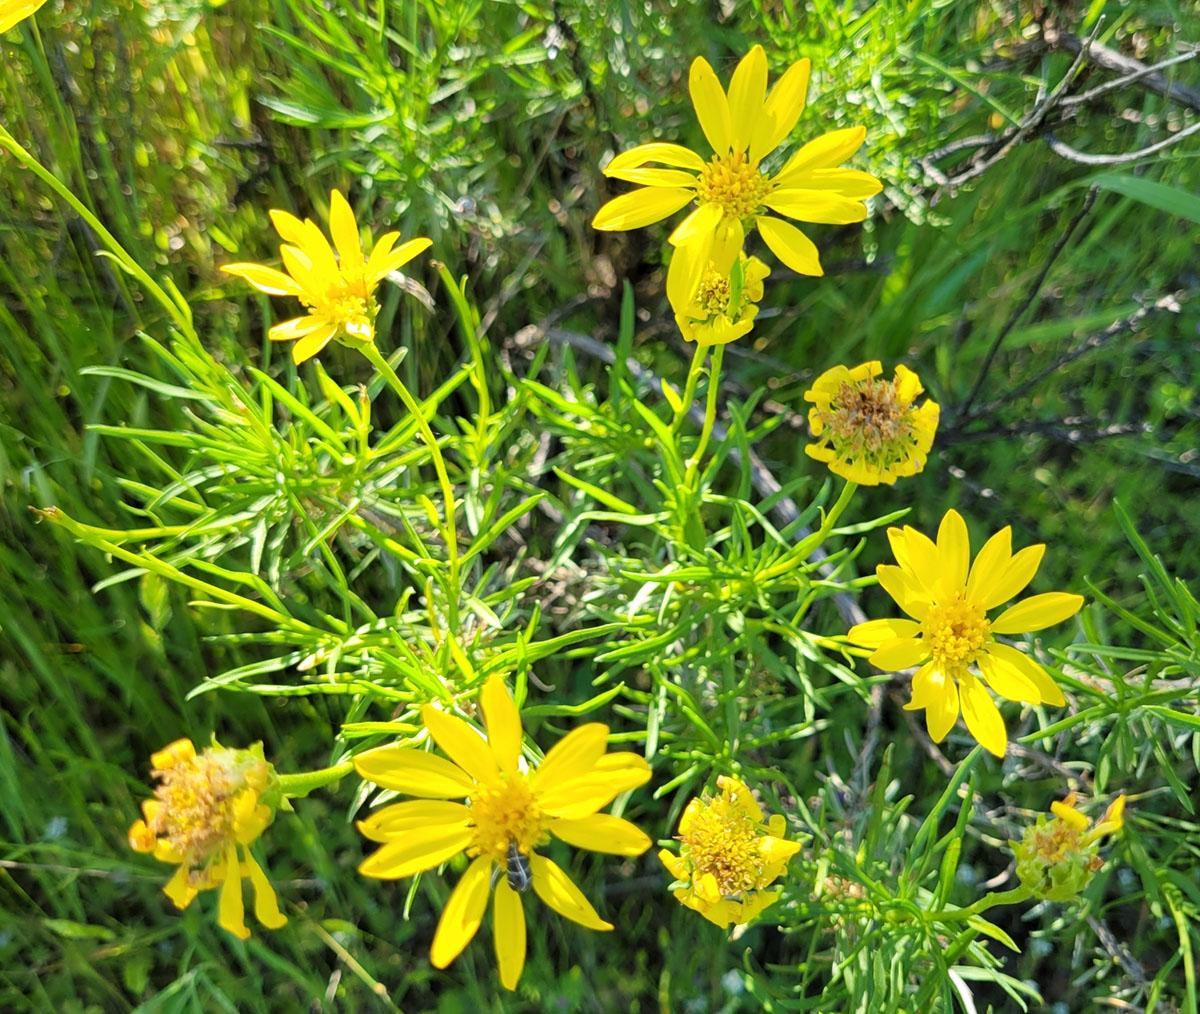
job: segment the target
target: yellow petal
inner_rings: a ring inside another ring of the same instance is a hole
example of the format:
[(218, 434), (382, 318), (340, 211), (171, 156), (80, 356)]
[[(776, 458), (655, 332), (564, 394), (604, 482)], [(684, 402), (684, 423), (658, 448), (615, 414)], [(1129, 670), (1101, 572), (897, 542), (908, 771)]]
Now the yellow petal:
[(561, 868), (545, 857), (532, 853), (530, 858), (533, 886), (535, 891), (545, 904), (560, 914), (587, 928), (600, 931), (612, 930), (614, 926), (600, 918), (591, 904)]
[(930, 600), (938, 598), (943, 586), (942, 580), (943, 574), (936, 544), (924, 534), (909, 526), (905, 526), (899, 540), (903, 542), (907, 564), (903, 568), (915, 579), (915, 583)]
[(331, 191), (329, 224), (331, 234), (339, 256), (341, 269), (346, 272), (360, 270), (364, 261), (358, 227), (352, 210), (344, 195), (338, 190)]
[(500, 778), (499, 768), (491, 748), (482, 734), (465, 721), (427, 705), (420, 712), (422, 721), (436, 742), (455, 764), (478, 782), (498, 782)]
[(1018, 603), (1001, 614), (991, 624), (992, 632), (998, 634), (1015, 634), (1040, 630), (1063, 621), (1078, 612), (1084, 601), (1081, 595), (1059, 592), (1052, 592), (1033, 596)]
[(704, 58), (698, 56), (692, 63), (689, 74), (689, 90), (693, 105), (702, 129), (713, 151), (719, 155), (727, 155), (731, 146), (731, 120), (728, 100), (712, 68)]
[(805, 189), (816, 190), (826, 190), (856, 201), (865, 200), (881, 192), (883, 186), (880, 180), (871, 174), (862, 170), (842, 168), (812, 170), (804, 174), (802, 185)]
[(970, 569), (966, 587), (966, 598), (969, 602), (981, 604), (985, 610), (993, 607), (999, 603), (992, 600), (992, 595), (1011, 559), (1011, 526), (1006, 526), (987, 540), (977, 555)]
[(198, 892), (197, 888), (191, 884), (187, 866), (180, 865), (162, 890), (178, 909), (185, 909), (196, 896)]
[(219, 925), (240, 939), (249, 939), (250, 933), (244, 923), (244, 909), (239, 862), (237, 856), (236, 845), (229, 844), (225, 850), (224, 859), (224, 876), (219, 895)]
[(904, 706), (906, 710), (925, 710), (927, 729), (934, 742), (941, 742), (956, 722), (959, 714), (959, 695), (957, 686), (952, 678), (930, 665), (921, 669), (913, 679), (912, 700)]
[(439, 921), (431, 949), (431, 963), (437, 968), (444, 968), (458, 956), (477, 932), (486, 908), (492, 862), (488, 856), (482, 854), (472, 862), (458, 882), (448, 900)]
[(523, 740), (523, 734), (519, 713), (502, 677), (493, 675), (486, 682), (480, 693), (480, 700), (489, 741), (494, 755), (502, 769), (509, 772), (516, 771)]
[(152, 853), (157, 845), (157, 839), (154, 833), (148, 827), (144, 820), (138, 819), (131, 826), (127, 834), (127, 839), (131, 849), (140, 853)]
[(305, 224), (302, 220), (287, 212), (279, 209), (270, 209), (269, 216), (277, 232), (284, 241), (293, 245), (303, 246), (306, 238)]
[(616, 796), (646, 783), (651, 775), (649, 766), (641, 756), (625, 753), (605, 755), (587, 775), (558, 783), (539, 796), (539, 803), (546, 816), (572, 820), (589, 816), (610, 803)]
[(647, 187), (616, 197), (601, 207), (593, 220), (593, 228), (605, 231), (629, 230), (642, 227), (668, 217), (690, 202), (696, 196), (692, 190), (681, 188)]
[(869, 621), (855, 625), (846, 635), (848, 640), (855, 645), (874, 649), (879, 647), (886, 642), (898, 638), (914, 638), (920, 631), (920, 625), (914, 621), (897, 618), (888, 618)]
[(661, 849), (658, 853), (658, 858), (676, 880), (685, 880), (688, 875), (688, 870), (686, 865), (682, 859), (665, 849)]
[(395, 243), (400, 237), (400, 233), (396, 231), (391, 231), (382, 235), (374, 245), (363, 269), (364, 277), (373, 278), (377, 281), (382, 276), (377, 274), (378, 269), (390, 255)]
[(555, 820), (548, 826), (551, 833), (559, 839), (577, 847), (608, 854), (635, 856), (644, 853), (652, 844), (651, 839), (633, 824), (621, 818), (607, 814), (594, 814), (587, 817), (575, 820)]
[(698, 171), (705, 167), (706, 162), (700, 155), (681, 145), (661, 142), (652, 142), (637, 146), (615, 156), (604, 169), (606, 176), (628, 169), (638, 168), (649, 162), (657, 162), (676, 167)]
[(191, 739), (183, 738), (172, 742), (172, 743), (151, 755), (150, 759), (153, 770), (167, 770), (179, 764), (189, 761), (195, 757), (196, 752)]
[(11, 3), (0, 5), (0, 34), (5, 33), (17, 24), (35, 13), (44, 4), (46, 0), (30, 0), (23, 2), (18, 1), (14, 7)]
[(287, 272), (294, 278), (306, 296), (324, 293), (334, 276), (319, 274), (315, 269), (312, 259), (299, 247), (285, 245), (280, 248), (280, 254)]
[(497, 883), (494, 896), (494, 941), (501, 983), (506, 990), (515, 990), (523, 970), (526, 954), (526, 923), (520, 894), (510, 888), (505, 879), (501, 878)]
[(589, 723), (572, 730), (549, 751), (529, 782), (534, 792), (544, 792), (552, 789), (562, 782), (577, 778), (590, 772), (604, 752), (609, 732), (608, 726), (598, 723)]
[(319, 329), (330, 327), (329, 323), (310, 314), (305, 316), (291, 319), (272, 326), (267, 333), (270, 341), (286, 341), (299, 339)]
[(221, 270), (226, 273), (243, 278), (261, 291), (270, 295), (281, 296), (288, 295), (298, 297), (304, 294), (304, 288), (287, 274), (263, 265), (251, 263), (236, 263), (223, 266)]
[(1088, 826), (1088, 819), (1072, 806), (1074, 792), (1063, 802), (1055, 801), (1051, 803), (1051, 812), (1070, 827), (1078, 831), (1085, 831)]
[(265, 873), (247, 849), (245, 865), (254, 893), (254, 910), (257, 921), (269, 929), (278, 929), (287, 923), (287, 919), (279, 910), (276, 894)]
[(769, 249), (788, 267), (802, 275), (819, 276), (823, 275), (816, 246), (798, 228), (779, 220), (760, 216), (755, 219), (759, 232)]
[(875, 571), (880, 585), (896, 602), (903, 611), (915, 620), (921, 621), (927, 616), (931, 603), (930, 593), (918, 585), (915, 579), (899, 567), (887, 565), (878, 565)]
[(432, 246), (432, 241), (424, 237), (418, 237), (404, 243), (386, 256), (377, 259), (373, 258), (375, 262), (366, 273), (367, 284), (373, 286), (386, 276), (395, 271)]
[(1000, 656), (985, 652), (978, 657), (977, 664), (978, 668), (992, 690), (1005, 699), (1032, 704), (1041, 703), (1041, 695), (1036, 685), (1019, 669)]
[(998, 642), (992, 642), (987, 649), (988, 654), (1000, 658), (1018, 670), (1038, 688), (1042, 703), (1065, 707), (1066, 701), (1057, 683), (1039, 664), (1015, 648)]
[(679, 248), (690, 247), (694, 250), (693, 257), (701, 271), (706, 267), (716, 230), (723, 217), (722, 208), (717, 204), (710, 202), (701, 205), (695, 209), (673, 230), (668, 239), (669, 244)]
[(950, 593), (963, 589), (967, 580), (970, 557), (969, 534), (964, 520), (956, 510), (950, 509), (944, 516), (940, 524), (937, 536), (938, 566), (941, 577), (941, 586)]
[(1046, 548), (1044, 544), (1036, 544), (1025, 548), (1013, 555), (1005, 563), (1002, 569), (992, 575), (990, 582), (985, 574), (980, 576), (980, 601), (985, 609), (993, 608), (1016, 596), (1029, 584), (1040, 565)]
[(306, 361), (321, 352), (338, 331), (336, 325), (328, 324), (314, 330), (298, 340), (292, 348), (293, 361), (298, 365)]
[(442, 758), (412, 747), (386, 746), (362, 754), (355, 758), (355, 766), (359, 776), (384, 788), (408, 795), (436, 799), (459, 798), (468, 796), (474, 787), (474, 782), (457, 766)]
[(870, 664), (882, 670), (893, 672), (913, 667), (919, 664), (929, 657), (930, 651), (929, 647), (922, 639), (909, 637), (890, 640), (879, 646), (869, 659)]
[(828, 191), (808, 189), (787, 188), (773, 191), (763, 200), (766, 206), (779, 214), (801, 221), (822, 224), (845, 224), (863, 221), (867, 214), (866, 206), (859, 201), (849, 199)]
[(470, 809), (461, 803), (438, 800), (412, 800), (384, 807), (372, 813), (364, 820), (356, 823), (360, 832), (373, 841), (384, 842), (423, 826), (433, 825), (444, 826), (466, 825), (471, 819)]
[(1004, 723), (998, 709), (979, 680), (968, 673), (963, 675), (960, 684), (960, 695), (963, 716), (970, 732), (983, 747), (998, 757), (1004, 757), (1007, 741)]
[(437, 866), (466, 849), (472, 838), (472, 830), (466, 826), (427, 826), (413, 829), (384, 845), (362, 863), (359, 868), (361, 875), (382, 879), (397, 879), (414, 875)]
[(839, 166), (860, 148), (866, 137), (866, 127), (857, 126), (828, 132), (802, 146), (785, 164), (772, 181), (776, 187), (803, 186), (807, 173), (813, 170), (829, 169)]
[(764, 105), (764, 116), (755, 124), (752, 134), (749, 156), (752, 163), (756, 163), (775, 149), (791, 134), (804, 110), (811, 69), (811, 61), (806, 58), (791, 65), (772, 89)]
[(728, 105), (730, 121), (730, 146), (733, 151), (744, 152), (749, 148), (755, 125), (763, 121), (767, 79), (767, 61), (762, 45), (754, 45), (738, 64), (731, 79), (728, 95)]
[(697, 185), (697, 177), (685, 171), (674, 169), (646, 168), (638, 168), (614, 170), (610, 167), (605, 174), (612, 178), (643, 186), (694, 189)]

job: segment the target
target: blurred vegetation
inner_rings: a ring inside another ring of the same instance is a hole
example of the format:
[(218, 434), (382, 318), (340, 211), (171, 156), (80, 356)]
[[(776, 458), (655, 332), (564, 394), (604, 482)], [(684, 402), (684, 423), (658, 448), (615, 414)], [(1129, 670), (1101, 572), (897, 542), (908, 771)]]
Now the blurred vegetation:
[[(361, 566), (331, 578), (317, 543), (352, 481), (400, 519), (409, 490), (400, 460), (349, 478), (312, 449), (306, 414), (345, 423), (318, 368), (347, 388), (370, 379), (365, 363), (339, 347), (301, 371), (264, 338), (274, 310), (217, 272), (222, 262), (273, 259), (269, 207), (323, 219), (332, 186), (348, 192), (362, 222), (433, 237), (435, 263), (412, 267), (435, 311), (391, 287), (381, 290), (380, 346), (409, 349), (400, 369), (414, 391), (438, 390), (441, 427), (477, 449), (475, 494), (493, 518), (539, 488), (548, 500), (490, 550), (483, 591), (533, 577), (545, 637), (621, 620), (631, 588), (623, 561), (662, 562), (670, 547), (653, 533), (588, 514), (597, 505), (555, 476), (554, 466), (637, 503), (653, 489), (630, 401), (655, 399), (653, 387), (571, 345), (529, 338), (539, 321), (600, 339), (668, 381), (681, 383), (691, 353), (675, 332), (663, 292), (665, 228), (599, 235), (588, 222), (611, 190), (598, 168), (611, 153), (647, 139), (700, 140), (686, 92), (687, 65), (701, 53), (724, 75), (750, 44), (766, 46), (774, 74), (801, 55), (815, 62), (803, 136), (858, 122), (869, 127), (863, 164), (887, 184), (865, 228), (814, 228), (828, 275), (820, 280), (773, 274), (759, 327), (727, 356), (723, 392), (766, 465), (800, 504), (815, 498), (826, 479), (804, 455), (803, 390), (827, 366), (875, 358), (912, 365), (943, 409), (943, 428), (924, 474), (859, 496), (863, 518), (895, 514), (929, 532), (949, 506), (967, 516), (974, 542), (1011, 523), (1015, 545), (1049, 544), (1034, 590), (1067, 588), (1089, 594), (1079, 627), (1041, 645), (1067, 672), (1074, 708), (1056, 741), (1029, 715), (1023, 751), (958, 773), (977, 794), (950, 887), (963, 905), (1007, 866), (1003, 840), (1065, 792), (1064, 766), (1099, 793), (1128, 791), (1134, 813), (1125, 841), (1079, 905), (1013, 909), (997, 924), (1023, 946), (1019, 956), (990, 943), (1011, 991), (1028, 982), (1057, 1014), (1097, 1008), (1195, 1012), (1199, 898), (1195, 818), (1199, 665), (1194, 598), (1200, 471), (1196, 141), (1127, 164), (1090, 167), (1057, 155), (1037, 133), (960, 187), (939, 186), (924, 159), (940, 148), (1017, 123), (1074, 65), (1071, 50), (1044, 41), (1070, 32), (1151, 64), (1200, 45), (1200, 8), (1167, 0), (1042, 5), (1018, 2), (665, 4), (188, 2), (149, 4), (53, 2), (1, 40), (0, 117), (107, 225), (138, 262), (185, 294), (216, 370), (170, 358), (167, 320), (74, 214), (5, 157), (0, 206), (0, 1011), (692, 1011), (811, 1010), (838, 960), (846, 1012), (897, 956), (847, 907), (811, 900), (857, 870), (897, 889), (923, 875), (955, 816), (922, 827), (948, 782), (880, 679), (801, 688), (793, 645), (762, 636), (755, 674), (718, 658), (740, 691), (763, 698), (767, 725), (804, 728), (784, 752), (747, 751), (748, 771), (780, 782), (775, 809), (805, 808), (829, 837), (809, 844), (776, 929), (770, 919), (733, 941), (670, 898), (658, 860), (577, 860), (574, 872), (618, 931), (590, 935), (554, 917), (539, 923), (519, 993), (499, 996), (486, 933), (444, 973), (428, 966), (428, 945), (447, 882), (380, 884), (354, 874), (365, 845), (348, 820), (352, 793), (313, 793), (274, 826), (270, 868), (292, 924), (241, 944), (214, 927), (205, 897), (180, 914), (161, 896), (161, 872), (125, 848), (153, 750), (181, 735), (239, 744), (261, 739), (281, 771), (323, 766), (342, 723), (365, 717), (336, 694), (192, 693), (210, 677), (283, 657), (236, 614), (194, 608), (187, 593), (37, 523), (28, 508), (50, 506), (105, 529), (188, 522), (188, 498), (219, 515), (259, 498), (260, 522), (204, 540), (206, 562), (257, 574), (301, 616), (318, 614), (336, 577), (381, 616), (406, 616), (411, 575), (355, 544)], [(1197, 110), (1133, 82), (1074, 109), (1053, 132), (1080, 152), (1135, 152), (1197, 122)], [(570, 705), (623, 681), (628, 689), (607, 717), (618, 734), (639, 740), (659, 681), (652, 645), (607, 660), (590, 649), (539, 660), (536, 675)], [(688, 727), (675, 723), (652, 788), (636, 794), (625, 815), (664, 840), (710, 771), (686, 766)], [(492, 373), (493, 429), (470, 444), (475, 401), (451, 280), (463, 277)], [(236, 482), (181, 438), (227, 424), (239, 461)], [(224, 414), (246, 410), (292, 438), (292, 454), (242, 441)], [(847, 582), (889, 556), (879, 531), (848, 539)], [(860, 770), (871, 686), (883, 694), (875, 769)], [(1065, 362), (1107, 327), (1168, 296), (1176, 301)], [(976, 1010), (1015, 1010), (1001, 985), (972, 981)], [(373, 423), (402, 447), (412, 430), (383, 398)], [(1087, 62), (1071, 85), (1077, 94), (1117, 76)], [(845, 629), (828, 602), (815, 603), (812, 627), (830, 634)], [(1190, 62), (1163, 69), (1167, 79), (1200, 89), (1200, 71)], [(885, 593), (868, 586), (861, 597), (869, 615), (891, 615)], [(723, 483), (749, 492), (749, 468), (725, 461)], [(938, 937), (895, 938), (934, 964)], [(543, 746), (571, 723), (548, 710)], [(819, 675), (854, 661), (813, 653)], [(961, 761), (967, 740), (952, 734), (945, 753)], [(243, 382), (260, 402), (237, 404)]]

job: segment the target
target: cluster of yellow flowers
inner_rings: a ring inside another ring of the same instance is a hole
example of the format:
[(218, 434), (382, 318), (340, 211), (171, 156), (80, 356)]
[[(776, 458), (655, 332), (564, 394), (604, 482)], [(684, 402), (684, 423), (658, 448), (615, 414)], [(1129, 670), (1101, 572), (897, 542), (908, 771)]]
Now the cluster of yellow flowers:
[[(419, 711), (424, 734), (413, 741), (370, 750), (353, 759), (358, 775), (381, 790), (382, 806), (357, 825), (379, 847), (359, 868), (363, 875), (387, 880), (414, 876), (462, 856), (467, 863), (442, 912), (430, 949), (433, 965), (445, 968), (472, 942), (491, 899), (494, 944), (502, 985), (515, 989), (526, 960), (526, 890), (564, 917), (592, 930), (612, 930), (565, 871), (540, 851), (551, 839), (612, 856), (638, 857), (651, 847), (651, 838), (622, 817), (600, 812), (620, 795), (646, 784), (652, 772), (641, 755), (606, 752), (608, 726), (588, 723), (572, 731), (541, 757), (526, 744), (519, 711), (501, 676), (491, 676), (478, 691), (479, 728), (469, 696), (426, 705)], [(616, 155), (604, 172), (642, 188), (614, 198), (596, 213), (596, 229), (639, 228), (696, 205), (671, 234), (667, 295), (682, 335), (702, 349), (738, 340), (753, 329), (769, 268), (743, 248), (752, 230), (785, 266), (804, 275), (822, 274), (817, 248), (799, 229), (775, 216), (822, 224), (860, 222), (881, 183), (867, 172), (841, 167), (865, 141), (862, 126), (836, 130), (800, 146), (773, 174), (762, 163), (788, 139), (805, 107), (811, 63), (795, 62), (768, 93), (766, 53), (756, 45), (736, 67), (727, 93), (705, 59), (694, 61), (688, 82), (696, 114), (713, 153), (709, 159), (681, 145), (654, 141)], [(966, 521), (950, 509), (933, 539), (910, 527), (887, 529), (896, 564), (877, 568), (878, 582), (909, 618), (869, 620), (846, 635), (882, 671), (914, 670), (909, 708), (923, 710), (930, 737), (940, 743), (963, 715), (968, 732), (997, 757), (1007, 752), (1007, 730), (991, 694), (1030, 705), (1064, 706), (1066, 700), (1049, 672), (1000, 637), (1040, 630), (1076, 614), (1082, 596), (1054, 591), (1025, 598), (989, 620), (987, 614), (1017, 596), (1033, 579), (1046, 547), (1037, 544), (1014, 553), (1008, 526), (988, 539), (972, 562)], [(286, 798), (260, 746), (235, 751), (215, 744), (201, 752), (182, 739), (150, 758), (158, 786), (129, 832), (131, 847), (177, 867), (164, 892), (182, 909), (201, 891), (219, 887), (219, 923), (245, 939), (242, 879), (250, 879), (258, 922), (275, 929), (285, 923), (265, 874), (249, 850)], [(294, 341), (293, 358), (301, 364), (335, 341), (364, 350), (374, 344), (377, 285), (432, 244), (386, 232), (365, 254), (358, 225), (345, 195), (334, 189), (328, 210), (332, 244), (313, 221), (272, 210), (284, 270), (245, 262), (223, 268), (267, 294), (299, 298), (307, 313), (269, 328), (269, 339)], [(785, 816), (766, 816), (749, 785), (730, 773), (716, 777), (717, 792), (690, 800), (678, 825), (678, 849), (659, 851), (678, 900), (720, 927), (748, 923), (780, 898), (777, 882), (802, 844), (788, 837)], [(806, 452), (853, 486), (894, 482), (924, 469), (940, 414), (913, 371), (899, 365), (890, 381), (873, 361), (826, 370), (806, 394), (813, 441)], [(1045, 898), (1065, 899), (1079, 890), (1097, 866), (1097, 839), (1122, 826), (1123, 795), (1094, 830), (1074, 807), (1073, 794), (1027, 833), (1017, 851), (1021, 881)], [(39, 4), (0, 4), (0, 31), (9, 27)]]

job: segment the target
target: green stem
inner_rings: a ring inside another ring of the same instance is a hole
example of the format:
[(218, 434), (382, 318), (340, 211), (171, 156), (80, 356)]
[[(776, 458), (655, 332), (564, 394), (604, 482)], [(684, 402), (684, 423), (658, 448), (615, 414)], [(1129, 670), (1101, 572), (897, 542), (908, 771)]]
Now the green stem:
[(122, 246), (89, 208), (78, 199), (68, 187), (41, 164), (36, 157), (25, 149), (6, 128), (0, 125), (0, 147), (6, 149), (21, 163), (31, 171), (77, 212), (96, 234), (122, 267), (143, 286), (165, 310), (183, 334), (198, 345), (199, 340), (194, 328), (189, 307), (184, 303), (176, 300), (154, 280)]
[(283, 795), (288, 798), (299, 798), (307, 796), (313, 790), (327, 786), (337, 781), (354, 770), (354, 762), (348, 760), (334, 766), (314, 771), (279, 775), (278, 779)]
[(858, 487), (858, 483), (847, 481), (835, 503), (826, 514), (820, 528), (797, 544), (795, 551), (790, 551), (782, 560), (758, 575), (758, 580), (764, 580), (779, 576), (792, 570), (797, 566), (798, 559), (808, 559), (815, 549), (823, 543), (852, 499)]
[[(459, 561), (454, 492), (446, 468), (440, 446), (419, 404), (373, 342), (359, 346), (364, 355), (387, 381), (414, 419), (430, 451), (445, 505), (445, 525), (444, 536), (448, 550), (452, 585), (456, 597), (459, 586)], [(456, 611), (457, 601), (451, 603), (452, 610)]]
[(680, 404), (676, 412), (671, 425), (671, 433), (677, 433), (685, 420), (694, 400), (696, 387), (708, 352), (709, 347), (698, 343), (690, 366)]
[(705, 417), (699, 441), (693, 456), (689, 459), (683, 485), (691, 489), (696, 478), (699, 465), (707, 448), (716, 419), (716, 403), (719, 384), (719, 375), (725, 349), (725, 345), (717, 345), (713, 351), (707, 389)]

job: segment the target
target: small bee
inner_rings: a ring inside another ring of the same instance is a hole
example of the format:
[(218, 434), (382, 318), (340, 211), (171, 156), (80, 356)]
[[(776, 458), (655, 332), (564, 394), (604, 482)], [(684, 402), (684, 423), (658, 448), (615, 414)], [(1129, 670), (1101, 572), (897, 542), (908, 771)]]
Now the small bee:
[(506, 860), (506, 876), (510, 888), (522, 893), (528, 889), (532, 881), (531, 869), (528, 857), (520, 851), (518, 844), (515, 839), (509, 841)]

